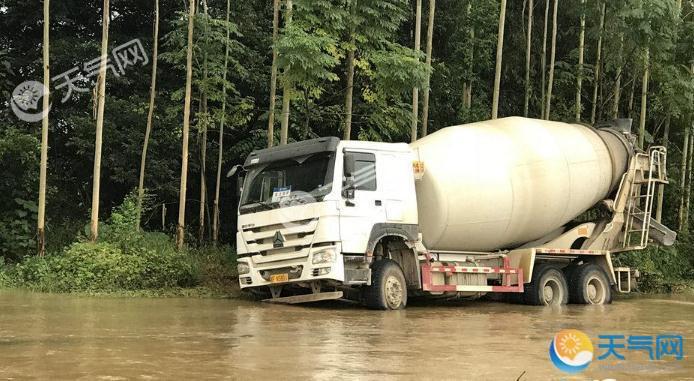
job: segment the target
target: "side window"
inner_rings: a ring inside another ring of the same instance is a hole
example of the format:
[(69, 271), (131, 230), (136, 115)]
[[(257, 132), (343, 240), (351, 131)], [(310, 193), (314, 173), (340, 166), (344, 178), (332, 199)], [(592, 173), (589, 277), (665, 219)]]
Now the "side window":
[(376, 170), (376, 159), (374, 154), (368, 153), (349, 152), (344, 156), (348, 157), (352, 157), (354, 160), (354, 183), (356, 190), (371, 191), (376, 191), (377, 187)]

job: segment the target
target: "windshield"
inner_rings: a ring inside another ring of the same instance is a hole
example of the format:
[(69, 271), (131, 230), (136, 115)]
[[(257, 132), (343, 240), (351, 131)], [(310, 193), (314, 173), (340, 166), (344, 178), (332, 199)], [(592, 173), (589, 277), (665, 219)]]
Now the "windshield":
[(242, 197), (240, 211), (246, 213), (262, 210), (266, 210), (284, 206), (319, 201), (332, 190), (332, 170), (334, 153), (325, 152), (305, 157), (293, 158), (275, 162), (249, 170)]

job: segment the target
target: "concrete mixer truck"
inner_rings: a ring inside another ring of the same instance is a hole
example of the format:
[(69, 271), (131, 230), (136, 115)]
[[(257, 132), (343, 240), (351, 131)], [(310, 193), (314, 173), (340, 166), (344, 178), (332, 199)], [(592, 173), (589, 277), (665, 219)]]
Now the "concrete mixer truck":
[(239, 286), (272, 302), (299, 303), (330, 299), (350, 299), (375, 309), (404, 309), (409, 298), (426, 296), (444, 298), (476, 297), (503, 292), (526, 304), (542, 305), (611, 303), (613, 292), (629, 292), (630, 269), (615, 266), (612, 259), (621, 252), (644, 249), (652, 241), (671, 246), (675, 233), (650, 217), (658, 206), (655, 190), (667, 182), (665, 147), (636, 150), (628, 121), (620, 120), (602, 127), (512, 117), (444, 128), (411, 144), (355, 141), (321, 138), (251, 152), (243, 166), (237, 237)]

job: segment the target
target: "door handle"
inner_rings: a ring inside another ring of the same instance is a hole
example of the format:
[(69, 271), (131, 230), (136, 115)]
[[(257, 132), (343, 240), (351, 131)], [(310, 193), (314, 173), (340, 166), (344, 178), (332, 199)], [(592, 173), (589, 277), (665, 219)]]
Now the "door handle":
[(380, 200), (375, 200), (375, 202), (374, 202), (376, 206), (380, 206), (382, 205), (382, 201)]

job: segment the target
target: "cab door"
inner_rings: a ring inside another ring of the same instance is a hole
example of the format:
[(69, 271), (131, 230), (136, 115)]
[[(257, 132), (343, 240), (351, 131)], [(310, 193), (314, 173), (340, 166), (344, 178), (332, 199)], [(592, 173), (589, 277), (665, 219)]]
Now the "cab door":
[(340, 203), (340, 232), (342, 244), (342, 251), (346, 253), (365, 254), (373, 224), (385, 221), (385, 209), (381, 190), (384, 184), (379, 184), (377, 169), (377, 155), (372, 152), (364, 152), (344, 150), (342, 196)]

